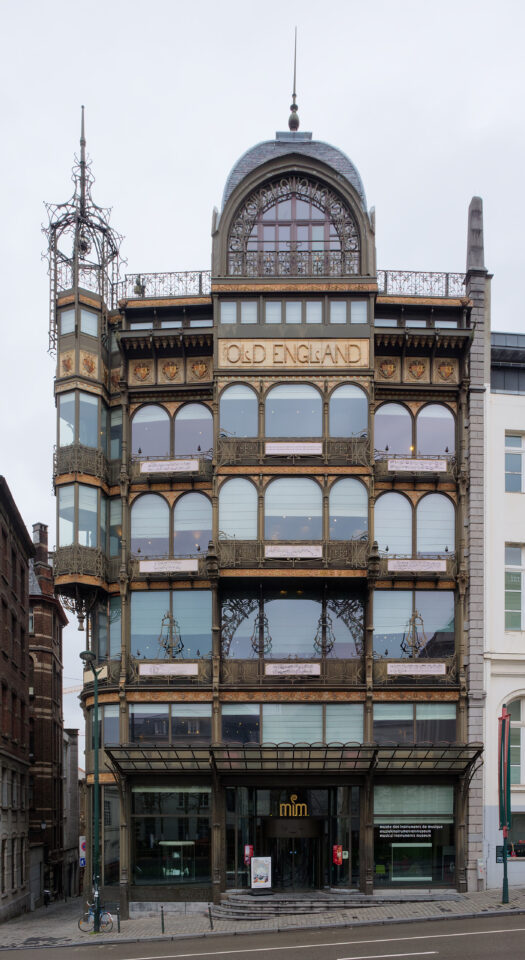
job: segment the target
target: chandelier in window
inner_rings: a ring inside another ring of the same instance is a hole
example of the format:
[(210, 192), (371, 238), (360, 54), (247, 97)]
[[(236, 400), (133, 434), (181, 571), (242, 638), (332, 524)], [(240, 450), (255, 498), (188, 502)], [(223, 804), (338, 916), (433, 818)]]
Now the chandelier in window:
[(167, 611), (161, 622), (161, 630), (158, 640), (161, 656), (167, 656), (169, 660), (174, 658), (182, 653), (184, 646), (180, 633), (180, 628), (176, 619)]
[(313, 644), (315, 652), (320, 656), (327, 656), (332, 652), (336, 639), (333, 629), (332, 620), (328, 613), (324, 612), (319, 618), (316, 634), (314, 638)]
[(255, 654), (261, 656), (266, 656), (271, 652), (272, 646), (272, 638), (269, 631), (269, 625), (267, 616), (263, 612), (259, 612), (255, 618), (253, 632), (251, 638), (251, 645)]
[(416, 610), (409, 619), (406, 630), (400, 645), (402, 652), (407, 656), (414, 658), (418, 657), (420, 652), (427, 645), (427, 638), (424, 629), (424, 623), (423, 618), (420, 613)]

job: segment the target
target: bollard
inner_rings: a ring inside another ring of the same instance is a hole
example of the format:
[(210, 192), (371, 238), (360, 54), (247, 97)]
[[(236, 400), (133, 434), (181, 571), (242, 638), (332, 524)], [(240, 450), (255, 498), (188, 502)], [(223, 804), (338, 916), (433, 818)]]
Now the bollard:
[(213, 920), (211, 911), (211, 907), (209, 904), (208, 908), (209, 920), (211, 929), (213, 930), (214, 929), (213, 924)]
[(165, 931), (164, 916), (164, 908), (162, 904), (161, 906), (161, 931), (163, 935)]
[(120, 920), (120, 908), (121, 907), (117, 906), (117, 925), (118, 933), (122, 932), (121, 931)]

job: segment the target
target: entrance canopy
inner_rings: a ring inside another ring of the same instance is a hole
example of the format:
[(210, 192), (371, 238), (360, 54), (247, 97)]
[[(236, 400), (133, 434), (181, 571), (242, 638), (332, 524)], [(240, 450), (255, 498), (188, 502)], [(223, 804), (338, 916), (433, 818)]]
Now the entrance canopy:
[(118, 776), (154, 773), (206, 773), (214, 769), (218, 774), (235, 773), (286, 773), (295, 771), (320, 775), (335, 773), (425, 773), (464, 774), (482, 754), (484, 744), (478, 743), (465, 744), (369, 745), (332, 743), (328, 744), (276, 744), (232, 743), (197, 746), (137, 745), (106, 746), (106, 753)]

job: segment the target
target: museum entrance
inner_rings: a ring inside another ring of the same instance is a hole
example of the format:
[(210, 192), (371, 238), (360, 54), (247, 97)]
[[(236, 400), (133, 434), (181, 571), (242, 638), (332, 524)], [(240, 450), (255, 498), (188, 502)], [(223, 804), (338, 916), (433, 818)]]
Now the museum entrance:
[(320, 851), (320, 839), (323, 833), (324, 824), (321, 819), (313, 818), (298, 819), (278, 818), (266, 818), (263, 822), (264, 844), (267, 854), (272, 857), (273, 884), (275, 888), (286, 890), (298, 890), (317, 889), (321, 886)]

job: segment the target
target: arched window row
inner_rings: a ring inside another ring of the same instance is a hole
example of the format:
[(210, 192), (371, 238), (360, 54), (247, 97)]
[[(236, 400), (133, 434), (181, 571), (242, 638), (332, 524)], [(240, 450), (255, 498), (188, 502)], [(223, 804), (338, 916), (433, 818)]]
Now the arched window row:
[(451, 499), (443, 494), (431, 493), (422, 497), (414, 508), (410, 500), (401, 493), (387, 492), (377, 498), (374, 510), (374, 537), (381, 553), (395, 556), (422, 557), (451, 554), (455, 553), (455, 508)]
[(387, 402), (377, 408), (374, 417), (374, 446), (377, 457), (386, 456), (416, 457), (421, 456), (454, 456), (456, 448), (455, 416), (449, 407), (440, 403), (429, 403), (420, 408), (415, 417), (405, 405), (397, 402)]
[(198, 492), (187, 492), (176, 500), (172, 510), (164, 497), (158, 494), (144, 494), (135, 499), (131, 507), (131, 553), (146, 558), (153, 557), (188, 556), (206, 552), (212, 535), (212, 505), (208, 497)]
[(165, 408), (158, 404), (150, 404), (140, 407), (133, 415), (131, 428), (132, 438), (132, 453), (133, 457), (152, 458), (161, 458), (211, 455), (213, 444), (213, 417), (209, 407), (201, 403), (188, 403), (178, 408), (173, 419)]
[(336, 438), (366, 437), (368, 433), (368, 396), (362, 388), (352, 383), (337, 385), (328, 395), (328, 423), (324, 424), (324, 397), (321, 391), (311, 384), (298, 382), (278, 384), (270, 388), (261, 399), (252, 387), (241, 383), (226, 387), (221, 393), (219, 412), (220, 421), (219, 429), (222, 436), (245, 438), (259, 436), (259, 401), (264, 402), (264, 420), (263, 435), (269, 438), (321, 438), (324, 434)]
[(326, 186), (302, 177), (291, 175), (266, 184), (254, 191), (238, 210), (233, 219), (228, 238), (228, 275), (249, 276), (306, 276), (310, 275), (339, 276), (359, 273), (361, 265), (359, 232), (353, 215), (340, 196)]
[(271, 541), (354, 540), (368, 538), (368, 490), (362, 482), (353, 478), (343, 478), (333, 482), (327, 494), (327, 517), (323, 508), (323, 489), (317, 481), (303, 477), (290, 477), (272, 480), (264, 490), (263, 515), (259, 523), (258, 490), (251, 481), (243, 478), (232, 478), (221, 485), (219, 493), (219, 539), (257, 540), (262, 539)]

